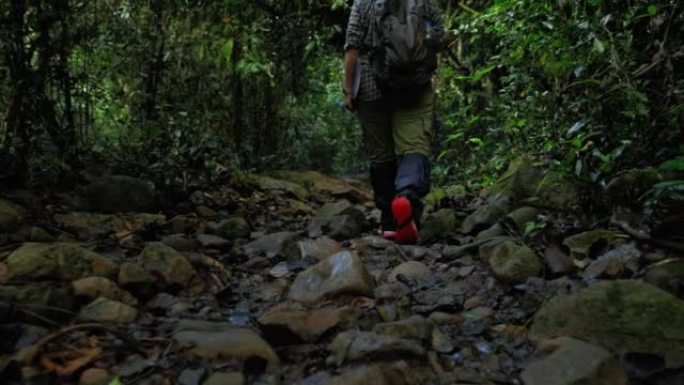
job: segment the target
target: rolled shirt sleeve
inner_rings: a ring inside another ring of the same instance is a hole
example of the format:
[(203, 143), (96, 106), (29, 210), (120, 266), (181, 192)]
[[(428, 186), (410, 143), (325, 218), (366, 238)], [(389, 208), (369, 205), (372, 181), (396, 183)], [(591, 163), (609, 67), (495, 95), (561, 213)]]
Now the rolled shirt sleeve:
[(347, 26), (344, 50), (346, 51), (352, 48), (361, 49), (363, 42), (364, 34), (363, 34), (365, 23), (364, 16), (362, 10), (362, 4), (365, 0), (355, 0), (353, 4)]

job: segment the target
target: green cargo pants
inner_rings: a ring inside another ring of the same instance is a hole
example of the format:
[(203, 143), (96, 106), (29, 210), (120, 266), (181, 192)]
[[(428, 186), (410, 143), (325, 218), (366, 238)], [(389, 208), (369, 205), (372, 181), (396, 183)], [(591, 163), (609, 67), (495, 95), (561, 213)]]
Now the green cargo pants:
[(368, 102), (359, 101), (357, 113), (362, 127), (367, 153), (372, 163), (383, 163), (396, 160), (398, 156), (410, 154), (418, 154), (430, 157), (430, 145), (433, 139), (434, 93), (429, 86), (425, 91), (421, 91), (408, 97), (386, 96), (379, 100)]

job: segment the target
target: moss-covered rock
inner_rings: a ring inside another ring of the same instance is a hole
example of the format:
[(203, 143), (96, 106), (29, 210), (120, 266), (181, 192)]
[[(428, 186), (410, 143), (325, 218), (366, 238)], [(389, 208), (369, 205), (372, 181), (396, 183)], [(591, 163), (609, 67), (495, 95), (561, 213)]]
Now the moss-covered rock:
[(0, 232), (14, 232), (26, 221), (26, 210), (22, 207), (10, 201), (0, 198)]
[(287, 192), (298, 199), (304, 201), (309, 199), (310, 195), (309, 191), (304, 187), (302, 185), (284, 180), (261, 175), (251, 174), (248, 178), (248, 183), (263, 191), (271, 191), (278, 190)]
[(165, 215), (144, 213), (128, 214), (117, 214), (119, 215), (81, 212), (71, 212), (73, 213), (55, 215), (55, 221), (64, 229), (76, 233), (82, 238), (86, 238), (96, 237), (109, 234), (117, 234), (122, 235), (141, 230), (149, 226), (156, 225), (162, 226), (166, 221)]
[(118, 271), (118, 266), (107, 258), (97, 253), (73, 244), (61, 243), (52, 244), (28, 243), (11, 253), (6, 261), (10, 274), (16, 280), (49, 280), (56, 279), (66, 281), (71, 281), (90, 276), (115, 277)]
[(584, 289), (573, 295), (560, 295), (552, 298), (535, 315), (530, 331), (531, 338), (535, 341), (558, 336), (569, 336), (587, 340), (609, 349), (618, 354), (633, 352), (653, 354), (664, 357), (668, 368), (678, 368), (684, 365), (684, 302), (672, 295), (647, 283), (631, 280), (620, 280), (608, 282), (602, 282), (590, 288)]
[(447, 238), (453, 235), (457, 231), (460, 224), (455, 212), (453, 209), (444, 208), (428, 215), (421, 225), (420, 236), (421, 242), (426, 243), (441, 239)]
[(684, 298), (684, 259), (678, 258), (672, 258), (657, 263), (648, 267), (643, 277), (644, 281), (677, 295), (681, 298)]
[(580, 260), (590, 257), (591, 251), (597, 249), (602, 249), (612, 245), (616, 245), (622, 242), (617, 232), (609, 230), (594, 230), (581, 233), (565, 238), (562, 244), (569, 249), (571, 257)]
[(495, 204), (487, 204), (479, 207), (462, 222), (462, 231), (467, 234), (485, 229), (493, 225), (500, 219), (506, 215), (505, 209), (499, 205)]
[(85, 194), (92, 208), (97, 211), (105, 213), (130, 212), (153, 212), (157, 210), (157, 202), (156, 193), (154, 185), (150, 182), (128, 176), (118, 175), (106, 176), (94, 182), (85, 189)]
[(363, 189), (339, 179), (331, 177), (316, 171), (305, 171), (301, 172), (291, 171), (279, 171), (271, 174), (276, 177), (306, 187), (317, 200), (322, 201), (327, 200), (331, 197), (337, 199), (348, 199), (355, 203), (362, 203), (372, 199), (372, 194), (369, 189)]
[(535, 252), (527, 246), (518, 244), (513, 240), (507, 240), (496, 244), (492, 247), (485, 247), (486, 245), (480, 248), (480, 257), (489, 264), (496, 276), (504, 281), (511, 283), (520, 283), (525, 282), (527, 278), (539, 275), (541, 271), (542, 265)]
[(171, 285), (178, 284), (176, 285), (186, 286), (195, 274), (195, 270), (187, 259), (175, 250), (159, 242), (154, 242), (147, 245), (140, 254), (138, 258), (143, 268), (154, 275), (161, 276), (166, 284)]

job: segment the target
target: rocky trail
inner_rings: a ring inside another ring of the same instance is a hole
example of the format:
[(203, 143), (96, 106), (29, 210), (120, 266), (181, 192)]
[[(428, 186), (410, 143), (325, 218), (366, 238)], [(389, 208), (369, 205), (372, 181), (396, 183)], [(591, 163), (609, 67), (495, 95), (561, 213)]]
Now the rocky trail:
[[(548, 183), (541, 169), (514, 163), (490, 191), (472, 197), (459, 187), (440, 189), (429, 197), (419, 246), (400, 246), (372, 234), (379, 214), (373, 207), (370, 188), (360, 181), (330, 178), (316, 172), (282, 172), (264, 176), (249, 175), (244, 182), (214, 189), (198, 190), (180, 200), (165, 198), (148, 181), (120, 176), (102, 177), (76, 194), (47, 193), (41, 196), (24, 191), (4, 191), (0, 200), (0, 373), (1, 384), (174, 384), (185, 385), (292, 384), (311, 385), (524, 384), (528, 385), (619, 384), (683, 385), (684, 381), (684, 269), (680, 222), (661, 222), (660, 235), (644, 233), (639, 220), (613, 212), (611, 217), (594, 223), (573, 212), (582, 198), (575, 187), (564, 182)], [(624, 202), (635, 198), (617, 182), (606, 191), (610, 199)]]

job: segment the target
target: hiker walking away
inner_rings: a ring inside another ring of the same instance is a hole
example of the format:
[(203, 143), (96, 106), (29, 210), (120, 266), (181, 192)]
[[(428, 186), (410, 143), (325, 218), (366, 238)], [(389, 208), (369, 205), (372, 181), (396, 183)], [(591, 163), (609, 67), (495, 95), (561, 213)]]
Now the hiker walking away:
[(442, 18), (432, 0), (354, 0), (346, 32), (343, 91), (347, 108), (356, 112), (362, 126), (366, 150), (370, 159), (370, 174), (376, 207), (382, 212), (381, 229), (384, 236), (400, 243), (416, 243), (423, 198), (430, 189), (430, 145), (433, 133), (433, 116), (435, 100), (431, 79), (437, 66), (437, 50), (443, 45), (447, 35)]

